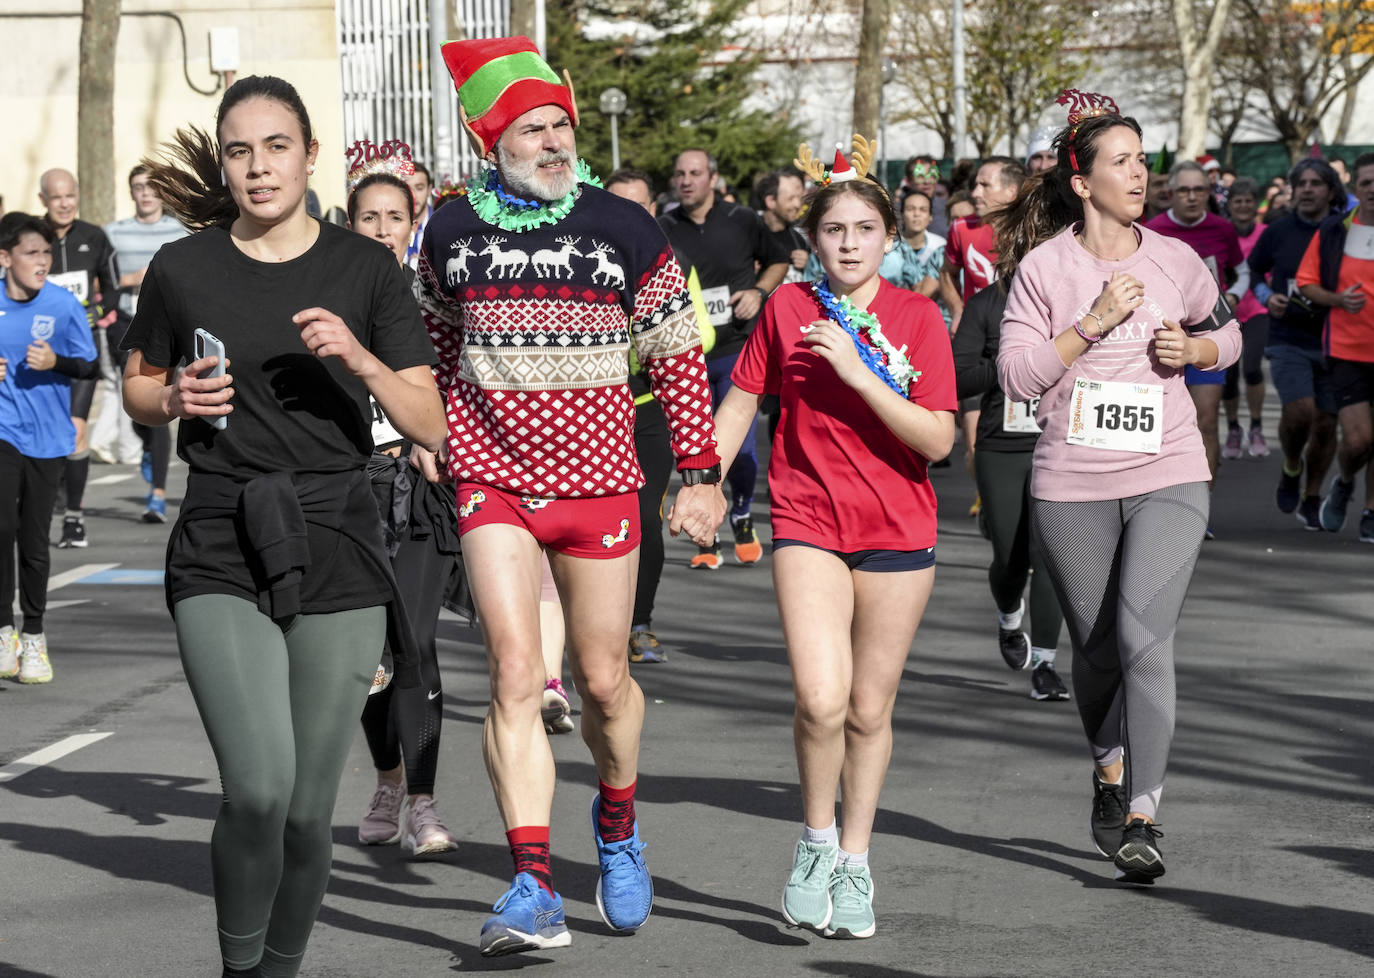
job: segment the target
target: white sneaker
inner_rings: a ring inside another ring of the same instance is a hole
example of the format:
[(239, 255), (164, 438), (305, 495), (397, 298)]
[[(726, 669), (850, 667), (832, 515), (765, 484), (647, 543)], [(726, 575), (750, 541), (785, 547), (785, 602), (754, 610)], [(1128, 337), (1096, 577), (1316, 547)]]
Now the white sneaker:
[(40, 634), (25, 634), (21, 635), (20, 666), (18, 682), (28, 684), (41, 684), (50, 682), (53, 677), (53, 671), (50, 664), (45, 636)]
[(19, 654), (20, 650), (20, 641), (18, 633), (13, 626), (6, 626), (0, 629), (0, 678), (13, 678), (20, 672)]

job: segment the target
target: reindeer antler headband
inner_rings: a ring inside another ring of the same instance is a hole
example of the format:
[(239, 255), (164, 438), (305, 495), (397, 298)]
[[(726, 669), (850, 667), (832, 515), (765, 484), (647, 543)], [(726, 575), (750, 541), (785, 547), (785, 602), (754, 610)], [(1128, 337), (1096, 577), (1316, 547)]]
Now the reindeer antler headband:
[(828, 173), (825, 166), (812, 152), (806, 142), (800, 145), (794, 165), (818, 184), (825, 185), (866, 177), (876, 155), (877, 143), (855, 132), (852, 138), (852, 153), (849, 161), (844, 157), (842, 144), (836, 144), (835, 162)]
[(1071, 166), (1075, 173), (1079, 172), (1075, 142), (1079, 124), (1086, 119), (1105, 115), (1120, 115), (1120, 111), (1112, 98), (1098, 93), (1085, 92), (1075, 89), (1066, 89), (1056, 99), (1057, 104), (1069, 106), (1067, 122), (1071, 129), (1067, 141)]

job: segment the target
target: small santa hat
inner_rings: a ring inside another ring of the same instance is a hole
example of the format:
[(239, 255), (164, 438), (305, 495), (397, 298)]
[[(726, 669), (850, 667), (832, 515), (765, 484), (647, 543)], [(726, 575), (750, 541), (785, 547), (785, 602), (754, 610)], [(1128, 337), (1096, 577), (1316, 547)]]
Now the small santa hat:
[(856, 179), (859, 175), (844, 156), (842, 149), (842, 144), (837, 143), (835, 159), (829, 178), (831, 183), (839, 183)]
[(1212, 156), (1208, 154), (1203, 154), (1196, 157), (1196, 161), (1206, 173), (1214, 170), (1219, 170), (1221, 167), (1219, 162)]
[(531, 40), (524, 36), (448, 41), (441, 48), (441, 53), (457, 89), (467, 131), (480, 156), (489, 152), (508, 126), (527, 111), (545, 105), (555, 105), (567, 111), (574, 126), (579, 122), (572, 82), (565, 71), (561, 78), (553, 72)]

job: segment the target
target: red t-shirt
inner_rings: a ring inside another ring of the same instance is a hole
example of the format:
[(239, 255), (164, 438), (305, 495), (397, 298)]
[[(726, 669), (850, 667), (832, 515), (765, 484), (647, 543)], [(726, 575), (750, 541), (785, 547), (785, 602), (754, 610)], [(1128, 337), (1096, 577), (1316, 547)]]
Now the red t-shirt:
[(989, 225), (983, 224), (977, 216), (956, 220), (951, 226), (946, 245), (945, 257), (949, 264), (962, 271), (962, 296), (965, 301), (996, 279), (995, 265), (997, 258), (996, 237), (994, 229)]
[[(809, 285), (801, 283), (782, 286), (770, 297), (733, 370), (732, 382), (752, 394), (776, 394), (780, 400), (780, 418), (768, 465), (773, 539), (793, 539), (844, 553), (875, 549), (911, 551), (930, 548), (936, 544), (936, 496), (928, 478), (927, 460), (901, 442), (853, 389), (842, 382), (827, 362), (804, 343), (801, 327), (825, 316)], [(921, 375), (911, 386), (908, 399), (932, 411), (954, 411), (957, 403), (951, 346), (937, 305), (922, 296), (882, 281), (869, 308), (894, 346), (902, 349)]]

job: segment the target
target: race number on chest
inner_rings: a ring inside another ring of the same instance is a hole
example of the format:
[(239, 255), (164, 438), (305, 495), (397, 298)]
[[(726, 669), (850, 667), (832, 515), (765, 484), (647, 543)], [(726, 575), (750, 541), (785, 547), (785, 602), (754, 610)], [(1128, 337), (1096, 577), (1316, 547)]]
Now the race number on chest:
[(1066, 439), (1068, 443), (1116, 451), (1158, 454), (1161, 448), (1163, 413), (1163, 385), (1090, 380), (1081, 377), (1076, 379), (1070, 405), (1070, 417)]

